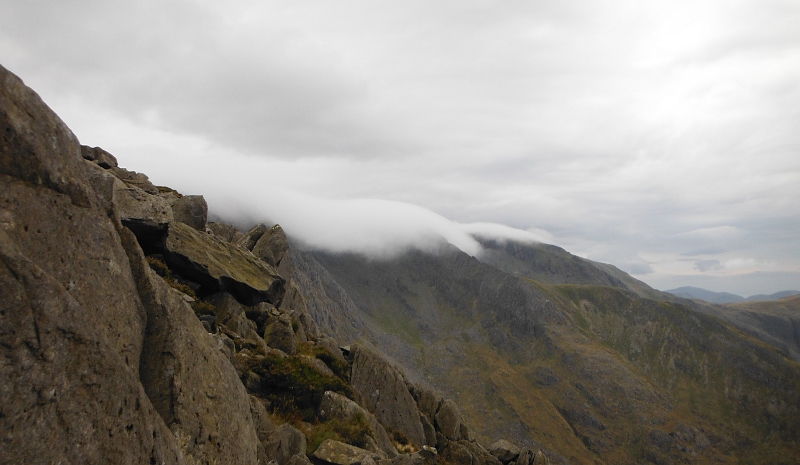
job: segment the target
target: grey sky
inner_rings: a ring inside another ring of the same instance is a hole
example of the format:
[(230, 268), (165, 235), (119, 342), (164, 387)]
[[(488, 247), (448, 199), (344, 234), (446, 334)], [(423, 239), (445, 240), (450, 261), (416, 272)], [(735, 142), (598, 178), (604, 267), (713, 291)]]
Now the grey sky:
[(465, 250), (476, 252), (465, 233), (487, 227), (500, 235), (499, 226), (463, 226), (468, 223), (496, 223), (531, 232), (530, 237), (558, 244), (579, 255), (614, 264), (658, 288), (693, 285), (746, 295), (800, 287), (800, 26), (800, 3), (793, 1), (443, 1), (439, 2), (207, 1), (0, 1), (0, 62), (41, 94), (85, 144), (106, 147), (127, 167), (147, 173), (155, 182), (206, 195), (214, 212), (280, 222), (290, 232), (322, 247), (390, 252), (442, 234)]

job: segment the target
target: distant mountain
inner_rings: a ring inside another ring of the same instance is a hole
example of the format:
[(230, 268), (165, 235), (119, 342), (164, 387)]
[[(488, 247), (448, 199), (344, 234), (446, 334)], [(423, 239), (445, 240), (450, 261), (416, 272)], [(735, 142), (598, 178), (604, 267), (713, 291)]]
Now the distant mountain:
[(745, 300), (748, 302), (769, 301), (783, 299), (783, 298), (795, 295), (799, 295), (800, 291), (794, 290), (788, 290), (767, 295), (763, 294), (754, 295), (746, 298)]
[(774, 293), (769, 295), (763, 294), (754, 295), (746, 298), (735, 294), (723, 292), (719, 293), (696, 287), (687, 286), (664, 291), (678, 297), (690, 299), (699, 299), (710, 303), (721, 304), (726, 304), (744, 302), (752, 302), (778, 300), (790, 296), (800, 294), (800, 291), (792, 290), (788, 290)]
[(722, 304), (742, 302), (747, 300), (743, 297), (735, 294), (722, 292), (722, 293), (715, 292), (700, 288), (686, 286), (665, 291), (678, 297), (690, 299), (699, 299), (711, 303)]

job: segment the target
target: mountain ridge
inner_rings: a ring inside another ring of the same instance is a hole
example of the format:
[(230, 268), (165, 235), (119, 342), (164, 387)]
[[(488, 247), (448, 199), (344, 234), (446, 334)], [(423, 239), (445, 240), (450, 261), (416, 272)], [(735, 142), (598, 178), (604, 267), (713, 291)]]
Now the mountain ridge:
[(689, 299), (699, 299), (711, 303), (718, 304), (722, 304), (776, 300), (793, 295), (799, 295), (800, 291), (792, 290), (781, 291), (770, 294), (758, 294), (750, 296), (746, 298), (739, 295), (725, 292), (715, 292), (700, 288), (689, 286), (685, 286), (677, 288), (664, 291), (664, 292), (672, 294), (678, 297)]
[[(411, 252), (391, 260), (371, 260), (362, 256), (312, 251), (310, 255), (346, 293), (360, 313), (359, 319), (372, 329), (366, 337), (397, 360), (403, 360), (412, 378), (426, 381), (459, 401), (476, 427), (476, 436), (488, 442), (500, 435), (549, 449), (552, 460), (575, 463), (646, 461), (730, 461), (744, 450), (736, 441), (750, 426), (723, 412), (733, 379), (753, 395), (764, 380), (776, 390), (788, 380), (780, 370), (795, 371), (799, 368), (761, 338), (749, 338), (737, 329), (669, 294), (656, 292), (657, 300), (642, 296), (619, 280), (594, 274), (599, 268), (557, 249), (537, 265), (551, 271), (556, 284), (533, 280), (524, 274), (509, 272), (447, 247), (437, 255)], [(779, 370), (770, 375), (746, 361), (742, 354), (754, 351)], [(676, 438), (694, 438), (695, 443), (681, 443), (685, 455), (666, 451), (656, 443), (667, 437), (674, 447)], [(788, 383), (782, 395), (790, 404), (797, 395), (796, 385)], [(636, 452), (624, 452), (613, 443), (634, 443)], [(504, 267), (519, 271), (520, 263), (506, 261)], [(754, 419), (760, 416), (759, 406), (745, 416)], [(706, 397), (702, 404), (693, 399), (699, 391)], [(712, 343), (717, 337), (728, 341), (729, 346)], [(704, 382), (717, 386), (710, 393)], [(617, 285), (595, 285), (592, 280)], [(571, 276), (577, 283), (563, 283)], [(719, 368), (710, 369), (711, 358)]]

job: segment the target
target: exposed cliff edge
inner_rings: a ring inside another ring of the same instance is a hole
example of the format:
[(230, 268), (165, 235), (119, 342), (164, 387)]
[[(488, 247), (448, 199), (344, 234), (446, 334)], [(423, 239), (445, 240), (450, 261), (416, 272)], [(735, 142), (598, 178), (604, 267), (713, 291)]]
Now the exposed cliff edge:
[[(505, 440), (487, 449), (474, 439), (457, 404), (431, 389), (414, 384), (376, 348), (360, 343), (342, 349), (335, 337), (336, 318), (318, 323), (309, 313), (301, 287), (295, 281), (288, 240), (279, 226), (259, 225), (244, 233), (229, 225), (207, 222), (207, 206), (201, 196), (187, 196), (165, 187), (154, 186), (145, 175), (121, 168), (113, 155), (101, 149), (81, 146), (73, 133), (19, 78), (0, 66), (0, 290), (0, 463), (268, 464), (359, 463), (497, 465), (547, 463), (549, 458), (539, 450), (520, 449)], [(316, 279), (307, 272), (297, 279)]]

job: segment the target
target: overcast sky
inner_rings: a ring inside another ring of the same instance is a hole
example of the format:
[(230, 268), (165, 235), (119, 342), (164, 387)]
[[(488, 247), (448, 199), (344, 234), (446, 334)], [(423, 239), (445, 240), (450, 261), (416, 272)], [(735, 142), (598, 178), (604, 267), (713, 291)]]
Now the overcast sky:
[(86, 145), (101, 146), (116, 155), (122, 166), (148, 174), (155, 183), (205, 195), (216, 215), (281, 223), (289, 233), (324, 248), (385, 253), (442, 236), (472, 254), (480, 251), (467, 232), (510, 234), (557, 244), (578, 255), (613, 264), (659, 289), (690, 285), (745, 295), (800, 288), (800, 1), (706, 1), (280, 1), (153, 1), (0, 0), (0, 62), (34, 88)]

